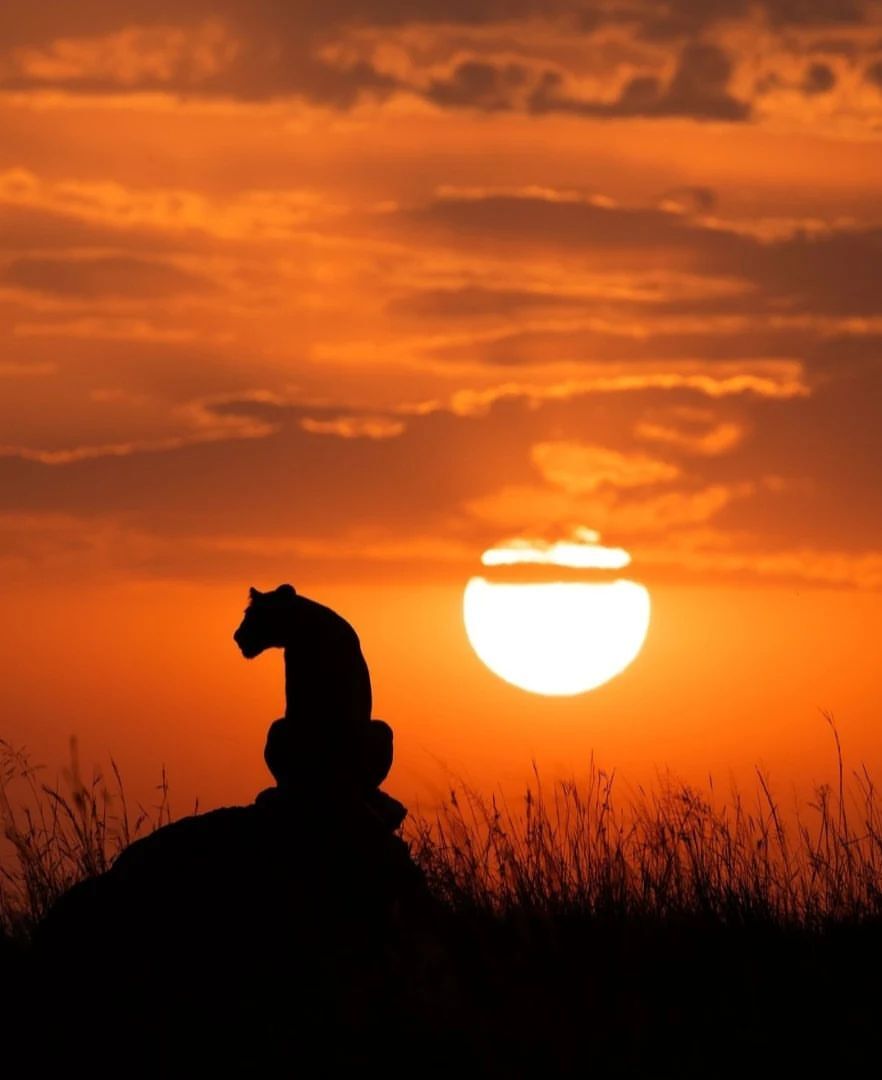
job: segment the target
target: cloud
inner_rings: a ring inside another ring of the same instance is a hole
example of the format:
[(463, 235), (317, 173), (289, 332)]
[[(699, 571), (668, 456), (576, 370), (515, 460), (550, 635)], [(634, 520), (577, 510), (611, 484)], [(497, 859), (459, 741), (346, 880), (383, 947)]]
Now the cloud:
[(404, 219), (423, 226), (440, 228), (463, 235), (476, 234), (492, 239), (540, 242), (545, 247), (578, 247), (588, 244), (596, 248), (616, 247), (646, 252), (663, 248), (670, 253), (694, 247), (701, 238), (714, 248), (736, 254), (750, 245), (750, 240), (737, 233), (708, 228), (690, 217), (657, 207), (619, 205), (609, 199), (574, 191), (550, 189), (485, 189), (465, 190), (445, 188), (429, 203), (403, 211)]
[(858, 25), (872, 21), (872, 14), (868, 5), (860, 0), (763, 0), (763, 9), (773, 24), (797, 26), (804, 25), (813, 25), (825, 27), (839, 25)]
[(642, 420), (635, 425), (635, 435), (638, 439), (678, 448), (691, 454), (714, 456), (732, 450), (744, 439), (746, 432), (743, 424), (733, 421), (712, 422), (703, 430), (685, 430), (675, 425), (646, 420)]
[(34, 45), (54, 38), (106, 35), (126, 26), (165, 27), (183, 25), (197, 27), (213, 19), (234, 25), (241, 36), (316, 39), (336, 34), (348, 26), (388, 28), (410, 25), (455, 26), (462, 29), (504, 26), (518, 20), (541, 17), (560, 22), (570, 33), (591, 32), (604, 25), (658, 28), (665, 25), (675, 33), (695, 33), (721, 22), (741, 18), (757, 7), (774, 26), (814, 26), (827, 29), (834, 26), (865, 25), (873, 20), (871, 7), (856, 0), (761, 0), (757, 5), (744, 0), (672, 0), (662, 7), (651, 0), (636, 3), (577, 6), (569, 0), (414, 0), (406, 5), (397, 0), (342, 0), (334, 5), (293, 7), (270, 0), (188, 0), (185, 19), (180, 4), (169, 0), (129, 0), (124, 9), (90, 0), (73, 5), (63, 0), (44, 0), (37, 10), (4, 11), (0, 18), (0, 39), (11, 45)]
[[(206, 403), (197, 402), (176, 410), (179, 421), (187, 430), (180, 434), (153, 438), (52, 448), (0, 445), (0, 458), (13, 458), (48, 466), (65, 466), (101, 458), (122, 458), (134, 455), (165, 453), (200, 444), (243, 439), (263, 439), (275, 433), (278, 427), (269, 422), (242, 415), (226, 414), (212, 408)], [(95, 400), (115, 400), (116, 394), (93, 395)]]
[(184, 23), (175, 11), (166, 23), (157, 22), (157, 12), (142, 22), (132, 22), (136, 12), (127, 9), (127, 25), (83, 36), (56, 36), (40, 45), (22, 45), (9, 51), (1, 84), (10, 90), (36, 86), (60, 87), (82, 93), (170, 90), (179, 93), (200, 93), (208, 96), (229, 95), (252, 101), (301, 93), (314, 101), (338, 108), (350, 108), (364, 91), (387, 96), (397, 83), (362, 61), (332, 65), (317, 55), (324, 36), (307, 25), (299, 35), (279, 19), (276, 27), (244, 26), (240, 19), (200, 18), (193, 9)]
[[(882, 504), (877, 481), (878, 461), (882, 459), (882, 434), (878, 422), (878, 401), (882, 399), (882, 371), (879, 364), (878, 341), (866, 345), (867, 363), (847, 362), (837, 371), (833, 363), (812, 394), (792, 408), (778, 408), (767, 400), (757, 401), (750, 415), (751, 437), (731, 452), (714, 461), (714, 474), (721, 478), (744, 475), (746, 470), (772, 472), (790, 482), (783, 487), (758, 489), (750, 510), (754, 529), (768, 546), (802, 547), (809, 543), (817, 549), (874, 549), (882, 532)], [(739, 529), (738, 517), (724, 515), (720, 523), (723, 528)], [(838, 351), (830, 349), (831, 362)]]
[(690, 491), (671, 491), (647, 496), (623, 498), (614, 491), (577, 495), (558, 487), (543, 487), (531, 485), (513, 485), (504, 487), (491, 494), (467, 501), (466, 510), (477, 519), (502, 531), (527, 529), (542, 534), (553, 534), (576, 523), (585, 523), (601, 532), (608, 541), (627, 546), (647, 537), (669, 536), (674, 531), (710, 522), (734, 500), (748, 498), (755, 489), (749, 481), (734, 485), (716, 484)]
[(52, 205), (52, 200), (28, 205), (9, 198), (0, 173), (0, 251), (17, 253), (30, 251), (51, 252), (82, 248), (116, 248), (123, 242), (128, 249), (163, 252), (190, 250), (197, 246), (194, 233), (165, 231), (154, 226), (115, 224), (88, 214), (82, 216), (83, 208), (70, 203), (60, 206)]
[[(513, 326), (485, 335), (429, 342), (420, 350), (424, 356), (475, 369), (487, 366), (502, 369), (539, 369), (556, 365), (574, 367), (601, 364), (619, 372), (625, 365), (647, 365), (679, 374), (698, 356), (704, 365), (728, 363), (740, 360), (752, 368), (754, 359), (792, 361), (795, 355), (805, 354), (813, 343), (830, 331), (848, 332), (848, 327), (816, 318), (779, 318), (739, 316), (708, 316), (692, 318), (641, 318), (623, 311), (601, 318)], [(709, 393), (715, 392), (711, 383), (707, 383)]]
[(625, 84), (616, 100), (609, 102), (585, 100), (569, 95), (565, 88), (565, 79), (560, 73), (552, 71), (546, 73), (536, 87), (529, 101), (530, 110), (535, 113), (563, 112), (586, 116), (629, 117), (689, 117), (702, 120), (743, 121), (751, 117), (750, 103), (736, 98), (728, 91), (733, 68), (731, 59), (721, 47), (711, 43), (692, 41), (683, 46), (671, 79), (665, 84), (656, 74), (635, 75)]
[(503, 289), (474, 285), (459, 288), (429, 289), (416, 290), (395, 298), (388, 305), (389, 312), (395, 316), (404, 315), (442, 319), (481, 318), (490, 315), (514, 314), (531, 309), (584, 306), (585, 299), (577, 295), (512, 289)]
[[(269, 0), (192, 0), (183, 8), (167, 3), (128, 2), (123, 9), (103, 4), (79, 4), (80, 14), (47, 0), (44, 16), (0, 22), (0, 39), (7, 47), (0, 59), (0, 85), (21, 94), (49, 88), (73, 95), (151, 94), (257, 103), (296, 98), (327, 109), (350, 110), (366, 102), (395, 102), (403, 95), (422, 98), (441, 108), (619, 118), (650, 117), (742, 122), (756, 118), (745, 88), (738, 80), (730, 47), (733, 26), (740, 28), (742, 50), (746, 31), (765, 52), (787, 48), (792, 34), (828, 33), (831, 26), (856, 38), (880, 23), (872, 6), (842, 3), (727, 0), (617, 3), (581, 8), (570, 0), (511, 0), (507, 3), (424, 0), (407, 5), (380, 0), (291, 7)], [(826, 91), (826, 76), (816, 73), (804, 84), (807, 94)]]
[(432, 80), (424, 95), (431, 101), (442, 106), (467, 106), (489, 111), (512, 109), (524, 88), (531, 80), (530, 70), (522, 64), (514, 63), (497, 64), (477, 59), (468, 59), (459, 63), (448, 78)]
[(533, 311), (569, 309), (573, 313), (609, 313), (611, 304), (640, 306), (646, 312), (654, 306), (672, 311), (678, 303), (695, 309), (715, 303), (724, 306), (750, 289), (745, 283), (736, 279), (695, 274), (660, 267), (643, 271), (639, 268), (579, 271), (566, 264), (532, 263), (528, 258), (514, 263), (510, 260), (485, 257), (472, 272), (464, 253), (463, 266), (435, 276), (437, 287), (416, 286), (388, 301), (387, 310), (396, 317), (444, 322), (504, 316), (511, 319)]
[(444, 78), (433, 78), (426, 88), (414, 87), (432, 102), (445, 107), (466, 107), (489, 111), (523, 111), (537, 115), (557, 113), (588, 117), (677, 117), (742, 122), (750, 117), (750, 104), (731, 96), (729, 89), (733, 65), (727, 53), (717, 45), (705, 42), (687, 42), (682, 48), (673, 71), (667, 81), (654, 72), (634, 75), (627, 79), (614, 99), (585, 97), (576, 94), (570, 87), (573, 80), (565, 70), (490, 58), (473, 57), (462, 60)]
[(545, 480), (554, 486), (576, 495), (591, 493), (603, 488), (628, 488), (650, 486), (675, 480), (680, 474), (679, 468), (674, 465), (638, 454), (624, 454), (606, 447), (588, 445), (573, 441), (556, 441), (535, 444), (531, 450), (531, 459)]
[(386, 439), (398, 437), (405, 429), (405, 422), (386, 416), (359, 415), (361, 416), (341, 416), (326, 418), (303, 417), (300, 421), (301, 428), (308, 433), (334, 436), (345, 439)]
[(12, 260), (0, 272), (0, 284), (67, 297), (85, 298), (105, 296), (153, 298), (213, 291), (215, 287), (208, 279), (168, 263), (128, 256), (58, 258), (22, 257)]
[(754, 372), (740, 363), (735, 371), (722, 366), (718, 371), (651, 371), (635, 372), (621, 371), (553, 382), (527, 383), (514, 381), (477, 389), (463, 389), (454, 392), (446, 403), (430, 402), (411, 407), (411, 412), (426, 413), (444, 408), (459, 416), (484, 416), (497, 402), (522, 399), (533, 407), (547, 401), (566, 401), (591, 395), (634, 394), (647, 391), (688, 391), (716, 399), (736, 395), (754, 395), (776, 399), (785, 399), (808, 396), (810, 390), (802, 377), (800, 364), (771, 362), (756, 364)]
[(26, 169), (11, 169), (0, 173), (0, 208), (8, 213), (32, 215), (20, 227), (18, 246), (36, 246), (42, 240), (41, 231), (33, 230), (34, 215), (45, 216), (47, 234), (60, 222), (67, 232), (66, 243), (95, 243), (96, 238), (130, 242), (134, 239), (159, 235), (166, 246), (192, 247), (194, 234), (222, 240), (288, 239), (304, 228), (340, 214), (340, 207), (326, 201), (318, 192), (301, 189), (245, 190), (224, 198), (213, 198), (193, 189), (135, 187), (108, 180), (80, 179), (48, 180)]
[(663, 194), (659, 200), (659, 207), (665, 211), (684, 214), (708, 214), (713, 210), (717, 202), (717, 194), (712, 188), (701, 185), (686, 185), (671, 189)]
[[(499, 251), (529, 248), (534, 254), (553, 251), (580, 257), (582, 268), (614, 257), (619, 265), (640, 265), (644, 273), (655, 266), (695, 273), (699, 268), (712, 277), (741, 280), (746, 287), (724, 300), (709, 298), (708, 305), (730, 311), (767, 312), (781, 315), (801, 311), (846, 315), (882, 313), (882, 297), (874, 284), (882, 271), (882, 229), (876, 223), (825, 225), (811, 229), (795, 224), (777, 236), (754, 235), (734, 223), (659, 207), (623, 206), (574, 192), (464, 192), (446, 191), (427, 204), (402, 212), (403, 221), (431, 242), (461, 245), (479, 239)], [(689, 300), (689, 309), (695, 312), (697, 305)]]
[(651, 39), (676, 39), (685, 34), (699, 34), (720, 24), (758, 16), (762, 25), (779, 29), (811, 27), (827, 30), (832, 27), (852, 28), (865, 26), (874, 22), (872, 8), (859, 0), (722, 0), (672, 0), (664, 5), (648, 2), (638, 5), (634, 15), (639, 32)]
[(806, 70), (801, 87), (805, 94), (812, 95), (827, 93), (836, 86), (836, 77), (829, 65), (821, 62), (813, 62)]
[(56, 38), (42, 47), (21, 47), (12, 52), (12, 64), (21, 80), (55, 85), (75, 83), (89, 89), (144, 87), (172, 85), (180, 89), (197, 86), (228, 70), (236, 58), (239, 43), (222, 23), (209, 21), (193, 26), (169, 25), (161, 26), (129, 26), (103, 35)]
[(865, 70), (865, 78), (873, 85), (882, 89), (882, 59), (875, 61), (867, 66)]

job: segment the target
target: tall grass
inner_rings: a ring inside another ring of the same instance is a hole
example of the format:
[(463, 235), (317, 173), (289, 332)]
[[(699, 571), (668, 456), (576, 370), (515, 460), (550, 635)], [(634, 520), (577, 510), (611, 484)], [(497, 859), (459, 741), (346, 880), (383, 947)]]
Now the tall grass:
[(849, 813), (827, 785), (818, 787), (794, 826), (786, 827), (765, 777), (757, 775), (758, 798), (751, 809), (738, 791), (723, 803), (685, 784), (672, 783), (619, 804), (614, 797), (614, 776), (593, 767), (586, 783), (560, 782), (547, 797), (539, 784), (525, 793), (522, 808), (517, 812), (470, 789), (454, 790), (434, 820), (416, 820), (409, 825), (414, 853), (435, 891), (457, 909), (479, 909), (499, 913), (583, 913), (587, 915), (660, 919), (698, 917), (728, 924), (762, 921), (814, 929), (829, 923), (862, 921), (882, 915), (882, 818), (874, 784), (864, 771), (854, 776), (862, 799), (858, 813)]
[(410, 820), (411, 847), (436, 893), (457, 910), (481, 910), (489, 914), (554, 915), (579, 914), (613, 919), (700, 920), (725, 925), (769, 924), (815, 930), (834, 924), (855, 924), (882, 916), (882, 802), (865, 767), (846, 777), (836, 728), (837, 785), (816, 785), (814, 795), (785, 818), (766, 777), (759, 770), (750, 802), (739, 790), (721, 799), (711, 782), (705, 792), (672, 779), (619, 801), (615, 776), (592, 765), (585, 782), (558, 782), (547, 794), (537, 773), (517, 810), (468, 788), (453, 790), (435, 818)]
[(167, 777), (163, 768), (156, 805), (148, 809), (140, 805), (130, 809), (120, 771), (112, 758), (109, 777), (95, 768), (88, 780), (82, 776), (76, 740), (71, 740), (69, 764), (55, 785), (42, 782), (43, 768), (35, 764), (27, 751), (0, 739), (0, 824), (5, 842), (0, 854), (0, 930), (12, 937), (25, 937), (61, 894), (78, 881), (98, 875), (108, 869), (118, 854), (136, 838), (171, 821)]
[[(434, 893), (455, 911), (492, 916), (585, 917), (609, 920), (694, 921), (725, 926), (764, 924), (814, 931), (836, 924), (862, 923), (882, 916), (882, 802), (866, 768), (846, 775), (836, 729), (837, 785), (821, 785), (793, 814), (784, 815), (766, 777), (759, 772), (749, 798), (736, 789), (722, 798), (711, 782), (705, 791), (671, 779), (620, 798), (615, 775), (592, 765), (587, 780), (556, 783), (547, 791), (537, 773), (517, 808), (465, 787), (455, 789), (434, 817), (411, 816), (404, 831)], [(129, 809), (120, 772), (112, 761), (109, 778), (97, 771), (84, 781), (73, 743), (70, 765), (56, 786), (45, 784), (28, 756), (0, 739), (0, 819), (8, 845), (0, 864), (0, 926), (8, 933), (25, 934), (72, 883), (102, 873), (133, 839), (172, 820), (164, 771), (155, 807)]]

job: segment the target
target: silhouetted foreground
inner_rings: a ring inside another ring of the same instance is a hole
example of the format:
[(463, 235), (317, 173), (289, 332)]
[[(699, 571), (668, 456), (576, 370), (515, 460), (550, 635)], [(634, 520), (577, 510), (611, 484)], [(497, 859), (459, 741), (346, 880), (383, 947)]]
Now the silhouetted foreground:
[[(403, 992), (412, 993), (397, 974), (422, 931), (428, 900), (421, 875), (411, 861), (405, 844), (371, 813), (339, 815), (333, 806), (267, 791), (252, 806), (227, 808), (176, 822), (127, 848), (107, 874), (76, 886), (55, 906), (38, 930), (35, 945), (43, 986), (58, 993), (56, 1021), (77, 1041), (97, 1007), (110, 1039), (138, 1047), (138, 1056), (159, 1064), (178, 1061), (181, 1054), (253, 1065), (298, 1055), (311, 1047), (340, 1063), (356, 1063), (374, 1052), (389, 1020), (408, 1006)], [(76, 994), (90, 987), (86, 1000), (72, 999), (67, 975), (78, 972)]]
[[(435, 821), (411, 826), (412, 851), (398, 834), (405, 808), (378, 789), (391, 765), (391, 728), (370, 718), (370, 682), (355, 632), (336, 615), (284, 588), (254, 596), (236, 638), (247, 656), (272, 646), (286, 648), (287, 715), (270, 727), (265, 756), (277, 782), (249, 805), (186, 818), (126, 847), (110, 868), (66, 892), (38, 926), (31, 953), (0, 937), (0, 1013), (9, 1023), (3, 1045), (25, 1050), (27, 1068), (74, 1071), (95, 1060), (117, 1076), (342, 1075), (521, 1077), (716, 1077), (761, 1074), (862, 1075), (875, 1069), (882, 1043), (882, 820), (872, 783), (864, 776), (858, 812), (848, 816), (843, 795), (820, 790), (814, 820), (791, 838), (765, 786), (765, 804), (748, 813), (739, 800), (721, 810), (681, 785), (618, 815), (609, 776), (594, 772), (585, 788), (561, 785), (549, 804), (532, 795), (518, 818), (465, 793)], [(90, 874), (105, 861), (87, 836), (101, 809), (77, 789), (70, 821), (78, 872)], [(59, 835), (37, 831), (19, 840), (19, 853), (37, 881), (49, 866)], [(305, 634), (309, 641), (299, 671), (309, 708), (300, 707), (297, 650)], [(320, 686), (333, 681), (333, 709), (324, 709)]]
[(396, 1047), (390, 1026), (411, 1012), (413, 1033), (421, 1021), (414, 1009), (425, 981), (413, 982), (421, 963), (432, 955), (433, 901), (404, 841), (397, 834), (407, 810), (379, 789), (392, 764), (392, 732), (387, 724), (371, 719), (370, 677), (354, 630), (339, 615), (284, 586), (267, 594), (251, 589), (251, 603), (234, 638), (247, 658), (271, 647), (285, 648), (286, 715), (270, 726), (264, 757), (277, 783), (248, 806), (225, 808), (169, 824), (124, 850), (109, 870), (74, 887), (56, 903), (37, 928), (33, 945), (37, 975), (50, 994), (54, 1029), (66, 1034), (59, 1045), (69, 1047), (89, 1024), (96, 1000), (91, 994), (72, 999), (64, 980), (74, 971), (95, 991), (105, 980), (112, 993), (102, 1004), (103, 1028), (120, 1053), (132, 1055), (128, 1068), (163, 1070), (186, 1061), (269, 1068), (275, 1061), (317, 1061), (322, 1069), (368, 1064)]

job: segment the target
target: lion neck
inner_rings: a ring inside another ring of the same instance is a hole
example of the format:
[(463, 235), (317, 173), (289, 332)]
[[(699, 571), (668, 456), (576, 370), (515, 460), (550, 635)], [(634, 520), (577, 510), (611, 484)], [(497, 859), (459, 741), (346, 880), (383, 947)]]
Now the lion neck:
[(286, 718), (300, 721), (329, 724), (344, 730), (355, 730), (370, 721), (372, 700), (368, 668), (360, 649), (356, 644), (350, 648), (323, 649), (320, 642), (313, 642), (305, 648), (302, 641), (284, 644), (285, 670)]

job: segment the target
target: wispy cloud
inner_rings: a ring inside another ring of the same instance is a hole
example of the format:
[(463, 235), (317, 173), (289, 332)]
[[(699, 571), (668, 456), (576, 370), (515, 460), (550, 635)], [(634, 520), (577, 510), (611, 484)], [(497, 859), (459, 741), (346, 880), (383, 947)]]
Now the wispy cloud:
[(341, 213), (342, 207), (329, 202), (318, 192), (300, 189), (250, 190), (226, 199), (209, 197), (201, 192), (183, 188), (148, 188), (129, 186), (112, 181), (78, 180), (50, 180), (20, 168), (0, 172), (0, 204), (34, 210), (42, 210), (121, 230), (152, 229), (179, 235), (194, 231), (222, 239), (262, 238), (267, 240), (287, 238), (308, 225)]
[(300, 419), (300, 425), (304, 431), (314, 434), (335, 436), (346, 439), (386, 439), (393, 438), (401, 434), (405, 428), (405, 422), (386, 416), (341, 416), (330, 418), (314, 418), (307, 416)]
[[(690, 453), (704, 455), (718, 455), (733, 449), (744, 439), (746, 432), (744, 425), (734, 421), (711, 422), (702, 430), (684, 430), (682, 426), (649, 420), (641, 420), (635, 427), (635, 435), (639, 440), (677, 447)], [(707, 420), (707, 413), (699, 415), (701, 419)]]
[(545, 383), (507, 382), (482, 388), (456, 390), (446, 402), (430, 401), (405, 407), (404, 411), (427, 413), (445, 408), (459, 416), (476, 416), (484, 414), (496, 402), (509, 399), (522, 399), (535, 404), (545, 401), (563, 401), (594, 394), (625, 394), (651, 390), (689, 390), (713, 399), (742, 395), (753, 395), (775, 399), (788, 399), (808, 396), (810, 389), (805, 380), (802, 366), (797, 362), (761, 361), (755, 364), (719, 365), (714, 369), (699, 371), (649, 371), (630, 373), (623, 371)]
[(671, 481), (679, 477), (681, 471), (676, 465), (637, 453), (624, 454), (606, 447), (571, 441), (555, 441), (535, 444), (531, 450), (531, 459), (541, 474), (550, 484), (574, 495), (591, 493), (603, 488), (630, 488), (650, 486)]

